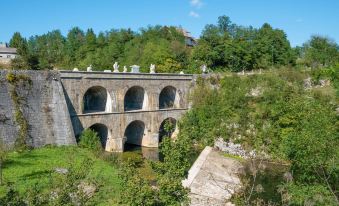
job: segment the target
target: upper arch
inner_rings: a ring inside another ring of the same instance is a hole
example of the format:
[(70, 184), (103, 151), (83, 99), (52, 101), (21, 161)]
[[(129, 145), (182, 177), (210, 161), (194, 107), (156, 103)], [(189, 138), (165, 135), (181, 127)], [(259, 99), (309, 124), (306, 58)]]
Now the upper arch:
[(140, 86), (133, 86), (126, 91), (124, 98), (124, 111), (140, 110), (144, 110), (148, 108), (148, 96), (144, 88)]
[(169, 86), (164, 87), (161, 91), (159, 95), (159, 109), (177, 108), (180, 108), (180, 96), (176, 88), (172, 86), (169, 85)]
[(111, 100), (110, 95), (108, 92), (104, 87), (100, 86), (92, 86), (86, 91), (83, 97), (83, 113), (103, 112), (111, 112), (112, 105), (112, 101)]

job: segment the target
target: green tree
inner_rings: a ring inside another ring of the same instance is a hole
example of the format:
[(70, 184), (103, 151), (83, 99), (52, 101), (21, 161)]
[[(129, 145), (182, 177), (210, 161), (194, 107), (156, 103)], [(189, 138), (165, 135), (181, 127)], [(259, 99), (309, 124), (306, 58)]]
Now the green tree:
[(83, 31), (79, 28), (78, 27), (74, 27), (68, 32), (66, 40), (64, 64), (71, 68), (78, 65), (79, 55), (79, 51), (80, 47), (84, 44), (85, 40), (85, 36)]
[(96, 151), (101, 151), (102, 145), (101, 147), (100, 139), (97, 133), (97, 132), (94, 131), (90, 129), (85, 129), (81, 134), (79, 142), (79, 146), (82, 147), (90, 149)]
[(25, 38), (23, 38), (19, 32), (15, 32), (12, 37), (10, 41), (9, 46), (17, 49), (17, 53), (22, 56), (25, 57), (28, 55), (27, 46), (27, 42)]
[(56, 30), (49, 32), (40, 36), (35, 36), (30, 38), (28, 42), (30, 53), (32, 54), (31, 63), (33, 59), (33, 56), (37, 60), (34, 62), (38, 64), (37, 65), (32, 67), (36, 67), (40, 69), (51, 69), (56, 67), (62, 65), (63, 60), (64, 56), (65, 38), (64, 38), (59, 30)]
[(217, 25), (210, 24), (205, 26), (198, 44), (192, 51), (191, 67), (198, 67), (205, 64), (214, 70), (231, 70), (233, 71), (248, 70), (263, 68), (268, 68), (269, 66), (294, 65), (295, 63), (295, 56), (285, 33), (281, 30), (272, 28), (269, 24), (265, 24), (259, 29), (255, 29), (251, 27), (247, 27), (239, 26), (231, 22), (230, 18), (226, 16), (219, 16)]
[(15, 32), (12, 37), (10, 41), (9, 46), (17, 49), (17, 52), (19, 56), (13, 60), (12, 59), (11, 66), (12, 68), (17, 69), (29, 69), (29, 59), (30, 57), (28, 51), (28, 47), (26, 39), (22, 37), (20, 33), (19, 32)]
[(310, 40), (306, 43), (304, 45), (304, 54), (305, 61), (307, 65), (313, 67), (311, 68), (325, 67), (332, 66), (339, 61), (339, 48), (337, 44), (332, 40), (328, 38), (320, 36), (312, 36)]
[(254, 41), (255, 59), (258, 60), (256, 64), (258, 68), (267, 68), (268, 66), (291, 65), (295, 64), (295, 57), (293, 56), (293, 52), (289, 42), (287, 39), (285, 32), (279, 29), (273, 29), (270, 24), (265, 23), (258, 31), (257, 35), (255, 36)]

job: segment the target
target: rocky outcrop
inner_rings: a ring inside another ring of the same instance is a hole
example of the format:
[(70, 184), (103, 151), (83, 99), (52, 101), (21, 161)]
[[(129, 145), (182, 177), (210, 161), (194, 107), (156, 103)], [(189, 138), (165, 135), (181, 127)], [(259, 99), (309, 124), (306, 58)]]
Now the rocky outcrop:
[(241, 182), (239, 176), (243, 169), (242, 164), (236, 160), (229, 158), (223, 156), (220, 152), (215, 150), (210, 147), (206, 147), (202, 152), (189, 171), (188, 178), (182, 181), (183, 186), (190, 189), (189, 197), (190, 197), (192, 206), (206, 206), (212, 205), (217, 206), (234, 205), (228, 201), (233, 194), (239, 190), (241, 186)]

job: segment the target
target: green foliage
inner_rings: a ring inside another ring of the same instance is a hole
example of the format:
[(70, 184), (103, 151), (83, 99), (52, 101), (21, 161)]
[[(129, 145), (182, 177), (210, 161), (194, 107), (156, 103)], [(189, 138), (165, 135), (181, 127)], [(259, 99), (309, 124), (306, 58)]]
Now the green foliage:
[(98, 136), (97, 132), (94, 131), (90, 129), (85, 129), (81, 134), (79, 144), (80, 147), (90, 149), (94, 151), (101, 151), (102, 149), (102, 148), (99, 136)]
[(218, 17), (218, 23), (215, 25), (206, 25), (198, 45), (192, 50), (192, 64), (198, 63), (198, 65), (205, 64), (213, 70), (227, 70), (236, 71), (257, 69), (261, 68), (266, 69), (270, 67), (283, 65), (286, 66), (295, 64), (295, 57), (285, 33), (281, 30), (272, 28), (269, 24), (265, 23), (260, 29), (255, 29), (252, 27), (244, 27), (232, 23), (229, 17), (225, 16)]
[[(190, 143), (179, 136), (174, 143), (170, 138), (166, 137), (161, 144), (161, 151), (164, 157), (163, 161), (159, 162), (146, 162), (135, 156), (135, 153), (130, 153), (126, 152), (122, 154), (122, 161), (120, 164), (120, 171), (119, 173), (122, 180), (123, 195), (121, 199), (121, 204), (132, 205), (186, 205), (188, 202), (187, 193), (188, 191), (182, 187), (181, 181), (185, 176), (191, 164), (190, 158), (190, 154), (192, 154), (192, 148)], [(150, 163), (151, 167), (146, 170), (152, 170), (151, 178), (145, 169)]]
[[(293, 176), (293, 184), (300, 185), (311, 190), (315, 185), (319, 185), (327, 191), (321, 193), (323, 198), (337, 201), (339, 172), (338, 166), (339, 160), (339, 141), (338, 118), (335, 112), (338, 105), (333, 96), (324, 95), (315, 89), (307, 90), (303, 89), (303, 80), (307, 78), (307, 74), (287, 69), (264, 74), (241, 77), (235, 76), (226, 76), (217, 83), (202, 79), (198, 79), (196, 89), (192, 94), (193, 108), (182, 118), (180, 135), (187, 136), (190, 141), (203, 146), (213, 144), (215, 139), (219, 137), (243, 144), (244, 148), (267, 154), (272, 158), (290, 162), (290, 169)], [(336, 85), (335, 70), (324, 70), (322, 76), (328, 76), (332, 79), (333, 85)], [(292, 197), (297, 190), (287, 191)]]
[(21, 83), (25, 84), (23, 85), (25, 86), (27, 82), (30, 86), (32, 83), (32, 82), (29, 76), (28, 76), (24, 74), (17, 74), (9, 72), (6, 77), (6, 80), (12, 85), (16, 86), (20, 84)]
[(135, 167), (139, 167), (143, 164), (143, 160), (140, 154), (138, 154), (134, 152), (130, 152), (126, 151), (128, 152), (123, 152), (121, 155), (121, 159), (124, 163), (125, 161), (127, 165)]
[[(26, 205), (117, 205), (119, 196), (121, 190), (120, 185), (121, 179), (119, 179), (116, 166), (109, 163), (94, 155), (91, 150), (75, 147), (46, 147), (20, 153), (14, 152), (8, 153), (3, 172), (4, 180), (5, 184), (0, 186), (0, 201), (4, 201), (9, 204), (0, 204), (3, 205)], [(87, 184), (94, 185), (96, 188), (92, 197), (85, 196), (83, 192), (80, 188), (80, 185)], [(68, 170), (67, 174), (62, 174), (55, 172), (55, 168), (64, 168)], [(70, 195), (74, 197), (70, 202)], [(80, 204), (73, 204), (72, 200)], [(26, 204), (18, 204), (23, 201)]]
[(187, 196), (188, 190), (182, 187), (181, 177), (174, 176), (170, 173), (164, 175), (160, 175), (157, 180), (158, 186), (159, 187), (158, 192), (158, 196), (160, 200), (160, 205), (175, 205), (179, 206), (183, 205), (187, 205), (189, 201)]
[(198, 43), (194, 48), (190, 48), (185, 45), (185, 37), (173, 26), (151, 26), (143, 28), (136, 32), (129, 29), (113, 29), (96, 35), (91, 27), (85, 32), (78, 27), (72, 28), (64, 38), (59, 30), (54, 30), (42, 35), (32, 36), (27, 40), (22, 37), (19, 32), (15, 32), (10, 42), (10, 46), (17, 48), (19, 56), (12, 61), (11, 67), (15, 69), (48, 69), (59, 68), (70, 69), (76, 67), (84, 69), (91, 64), (95, 70), (111, 69), (113, 62), (117, 61), (122, 65), (140, 64), (142, 72), (148, 72), (149, 64), (156, 64), (156, 71), (164, 73), (176, 73), (180, 71), (187, 73), (199, 73), (201, 65), (205, 64), (213, 71), (235, 71), (259, 69), (266, 69), (283, 66), (309, 66), (313, 68), (334, 66), (339, 60), (338, 44), (328, 38), (319, 36), (314, 36), (301, 47), (291, 48), (290, 44), (284, 31), (280, 29), (276, 29), (265, 22), (260, 28), (246, 27), (232, 23), (229, 17), (224, 15), (219, 17), (216, 24), (206, 24)]
[(339, 60), (339, 52), (338, 45), (333, 41), (326, 37), (318, 36), (312, 36), (310, 40), (304, 44), (303, 52), (302, 54), (304, 57), (306, 65), (313, 67), (311, 68), (327, 67), (335, 65)]
[(3, 170), (4, 164), (7, 158), (9, 150), (7, 145), (5, 145), (1, 137), (0, 138), (0, 185), (4, 184), (3, 183)]
[(188, 64), (188, 57), (190, 49), (185, 47), (184, 37), (175, 27), (157, 26), (140, 29), (140, 32), (134, 32), (129, 29), (113, 30), (104, 33), (100, 32), (98, 36), (94, 33), (93, 29), (89, 29), (85, 32), (76, 26), (68, 32), (67, 37), (62, 36), (60, 30), (54, 30), (46, 34), (33, 36), (29, 38), (28, 42), (21, 37), (20, 33), (15, 33), (11, 41), (11, 46), (18, 48), (20, 56), (12, 61), (12, 67), (18, 69), (44, 69), (63, 68), (70, 69), (77, 66), (81, 69), (85, 69), (88, 65), (92, 64), (94, 68), (98, 70), (111, 69), (114, 61), (118, 61), (122, 65), (131, 65), (136, 64), (141, 65), (141, 71), (148, 72), (150, 64), (156, 64), (158, 72), (178, 72), (185, 69)]
[(23, 206), (27, 205), (25, 203), (20, 197), (17, 191), (15, 191), (12, 187), (8, 187), (7, 191), (6, 192), (5, 196), (1, 197), (0, 200), (0, 205), (15, 206)]
[(119, 174), (122, 180), (123, 195), (120, 201), (125, 204), (128, 205), (138, 206), (141, 205), (157, 205), (158, 201), (157, 195), (157, 191), (153, 188), (152, 187), (150, 181), (146, 180), (145, 178), (141, 177), (136, 168), (134, 164), (128, 164), (131, 162), (127, 162), (127, 163), (121, 165), (120, 171)]
[[(188, 203), (187, 190), (182, 187), (181, 181), (187, 174), (187, 172), (192, 162), (190, 158), (193, 153), (191, 143), (187, 138), (179, 136), (174, 143), (169, 137), (165, 137), (162, 142), (160, 150), (164, 160), (160, 162), (150, 162), (152, 168), (155, 172), (155, 177), (152, 179), (145, 177), (144, 170), (139, 168), (146, 164), (139, 161), (134, 155), (130, 158), (126, 158), (132, 156), (128, 153), (121, 154), (124, 160), (121, 166), (120, 175), (123, 180), (123, 198), (121, 199), (122, 203), (129, 205), (185, 205)], [(174, 126), (170, 121), (165, 125), (165, 129), (168, 133), (173, 130)]]
[(233, 195), (231, 199), (232, 202), (237, 205), (279, 205), (282, 201), (281, 189), (278, 188), (281, 184), (285, 183), (284, 179), (284, 175), (289, 168), (289, 166), (265, 161), (262, 157), (257, 157), (249, 159), (243, 160), (244, 169), (244, 173), (240, 175), (241, 181), (243, 186), (240, 191)]
[(312, 205), (327, 206), (331, 206), (338, 205), (338, 203), (330, 192), (326, 186), (320, 184), (312, 185), (312, 186), (300, 184), (296, 184), (290, 183), (291, 184), (286, 184), (282, 189), (283, 203), (287, 203), (290, 205)]
[(22, 96), (19, 96), (19, 94), (17, 91), (18, 88), (26, 88), (28, 85), (28, 90), (32, 84), (30, 77), (23, 74), (19, 74), (19, 75), (12, 73), (8, 73), (6, 77), (7, 81), (11, 84), (10, 93), (14, 105), (15, 113), (14, 115), (15, 121), (19, 126), (18, 137), (16, 138), (14, 146), (17, 151), (22, 151), (30, 147), (28, 146), (27, 142), (28, 134), (28, 126), (29, 128), (28, 122), (25, 117), (23, 113), (23, 105), (25, 104), (26, 98)]
[(23, 56), (27, 56), (27, 43), (26, 39), (23, 38), (19, 32), (15, 32), (12, 37), (9, 44), (10, 47), (17, 48), (17, 52), (18, 54)]

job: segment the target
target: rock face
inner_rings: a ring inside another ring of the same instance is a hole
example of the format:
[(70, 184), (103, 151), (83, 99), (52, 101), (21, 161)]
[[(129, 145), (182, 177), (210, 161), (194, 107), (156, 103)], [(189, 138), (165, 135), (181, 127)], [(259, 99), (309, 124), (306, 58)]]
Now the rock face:
[(249, 152), (249, 153), (244, 150), (240, 144), (236, 144), (232, 142), (225, 142), (222, 138), (218, 138), (215, 142), (214, 147), (219, 150), (226, 153), (233, 155), (236, 155), (241, 157), (246, 158), (253, 156), (255, 156), (255, 152), (253, 151)]
[(30, 79), (31, 82), (29, 87), (25, 87), (20, 84), (14, 88), (19, 97), (20, 109), (28, 124), (27, 137), (27, 143), (34, 147), (39, 147), (47, 144), (62, 145), (74, 144), (76, 143), (68, 110), (62, 86), (60, 80), (60, 76), (58, 72), (50, 71), (43, 71), (13, 70), (15, 71), (0, 70), (0, 137), (6, 145), (11, 146), (13, 145), (18, 135), (20, 128), (20, 124), (16, 122), (15, 117), (16, 111), (11, 93), (13, 89), (13, 87), (6, 78), (8, 73), (10, 72), (17, 76), (21, 75)]
[(312, 87), (312, 80), (310, 77), (306, 79), (304, 79), (304, 89), (311, 89)]
[(191, 202), (192, 206), (206, 206), (212, 205), (216, 206), (233, 205), (228, 201), (231, 197), (241, 186), (240, 180), (238, 176), (243, 167), (239, 162), (233, 159), (224, 157), (220, 152), (214, 150), (210, 147), (206, 147), (195, 162), (189, 171), (188, 179), (184, 179), (182, 183), (184, 187), (190, 188), (191, 191), (189, 195)]

